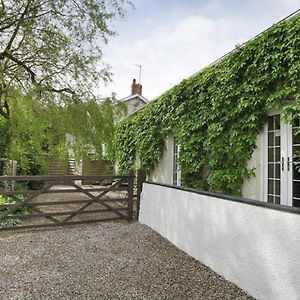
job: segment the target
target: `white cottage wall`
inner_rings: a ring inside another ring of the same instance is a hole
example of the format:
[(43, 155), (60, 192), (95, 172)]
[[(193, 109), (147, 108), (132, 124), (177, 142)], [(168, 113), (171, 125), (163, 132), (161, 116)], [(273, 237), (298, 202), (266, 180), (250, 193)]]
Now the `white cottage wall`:
[[(263, 173), (263, 162), (262, 158), (263, 140), (263, 133), (257, 137), (257, 147), (252, 154), (251, 158), (248, 162), (248, 168), (253, 170), (256, 175), (245, 181), (242, 187), (242, 196), (246, 198), (257, 200), (262, 200), (262, 190), (263, 186), (261, 180)], [(173, 180), (172, 176), (173, 174), (173, 149), (174, 137), (170, 136), (166, 138), (165, 143), (166, 148), (160, 161), (156, 166), (153, 172), (149, 175), (148, 180), (154, 182), (165, 184), (171, 184), (172, 186)]]
[(132, 99), (125, 101), (127, 102), (124, 102), (127, 107), (127, 115), (129, 115), (142, 108), (145, 104), (146, 103), (144, 103), (137, 97)]
[(165, 150), (162, 157), (160, 161), (157, 165), (154, 170), (149, 176), (148, 180), (159, 183), (168, 184), (172, 184), (173, 180), (172, 176), (173, 172), (173, 149), (174, 137), (170, 136), (165, 140)]
[(257, 147), (252, 154), (251, 158), (248, 162), (247, 164), (248, 168), (254, 171), (255, 175), (249, 179), (245, 180), (245, 181), (242, 187), (242, 196), (246, 198), (257, 200), (263, 200), (263, 191), (262, 193), (263, 186), (262, 181), (264, 169), (263, 168), (263, 148), (264, 150), (263, 144), (264, 140), (263, 139), (263, 133), (261, 133), (257, 138), (256, 145), (257, 143)]

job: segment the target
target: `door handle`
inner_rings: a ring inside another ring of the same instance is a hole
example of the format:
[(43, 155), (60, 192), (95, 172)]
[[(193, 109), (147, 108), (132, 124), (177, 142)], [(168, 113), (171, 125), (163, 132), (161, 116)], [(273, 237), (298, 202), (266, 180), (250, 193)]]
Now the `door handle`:
[(283, 172), (284, 170), (284, 157), (282, 157), (281, 164), (281, 168)]

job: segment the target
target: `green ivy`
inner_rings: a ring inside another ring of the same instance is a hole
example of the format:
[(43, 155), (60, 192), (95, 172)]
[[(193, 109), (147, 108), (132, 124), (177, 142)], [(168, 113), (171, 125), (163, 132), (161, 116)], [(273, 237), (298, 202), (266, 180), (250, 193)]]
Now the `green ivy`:
[(254, 175), (254, 171), (247, 168), (247, 163), (256, 147), (256, 139), (266, 121), (267, 112), (273, 108), (282, 109), (286, 116), (294, 114), (299, 111), (300, 99), (300, 19), (297, 15), (292, 18), (275, 25), (242, 47), (238, 47), (218, 63), (203, 70), (194, 76), (183, 81), (149, 104), (137, 113), (129, 117), (119, 124), (116, 132), (115, 147), (116, 158), (120, 172), (127, 172), (134, 169), (137, 164), (145, 168), (148, 173), (152, 171), (162, 156), (165, 147), (164, 140), (168, 135), (175, 134), (181, 146), (179, 162), (181, 167), (183, 185), (196, 188), (237, 195), (241, 195), (241, 188), (244, 180)]

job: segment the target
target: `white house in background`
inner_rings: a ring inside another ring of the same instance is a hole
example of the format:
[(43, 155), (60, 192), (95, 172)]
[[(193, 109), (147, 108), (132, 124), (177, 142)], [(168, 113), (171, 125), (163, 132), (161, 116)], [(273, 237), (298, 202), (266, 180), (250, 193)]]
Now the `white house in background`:
[[(270, 110), (266, 122), (262, 131), (257, 138), (257, 147), (252, 154), (250, 161), (248, 161), (248, 168), (255, 172), (255, 176), (243, 183), (242, 190), (242, 196), (246, 198), (296, 207), (300, 207), (300, 135), (298, 135), (300, 128), (300, 118), (295, 120), (292, 125), (285, 123), (281, 117), (281, 111), (275, 110)], [(177, 143), (175, 135), (168, 137), (165, 141), (165, 150), (161, 159), (150, 176), (149, 180), (160, 183), (174, 185), (180, 185), (180, 170), (177, 163), (180, 147)], [(300, 17), (298, 13), (296, 17)]]
[(129, 115), (137, 111), (143, 107), (144, 105), (148, 103), (148, 100), (144, 97), (142, 95), (142, 86), (140, 83), (136, 83), (136, 79), (133, 79), (133, 81), (131, 87), (131, 95), (124, 98), (119, 101), (121, 101), (126, 105), (127, 109), (127, 115)]

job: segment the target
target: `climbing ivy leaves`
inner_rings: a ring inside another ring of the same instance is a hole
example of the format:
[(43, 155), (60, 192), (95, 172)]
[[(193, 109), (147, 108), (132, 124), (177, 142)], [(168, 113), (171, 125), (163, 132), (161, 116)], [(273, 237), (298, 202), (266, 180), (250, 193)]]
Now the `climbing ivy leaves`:
[(143, 166), (148, 172), (152, 171), (164, 152), (164, 140), (169, 135), (176, 135), (181, 147), (179, 161), (181, 168), (183, 185), (191, 187), (229, 194), (240, 195), (244, 180), (254, 175), (254, 170), (248, 170), (247, 163), (256, 146), (256, 140), (263, 127), (267, 112), (271, 109), (278, 108), (282, 110), (286, 118), (295, 115), (299, 115), (300, 98), (300, 18), (298, 14), (292, 18), (275, 25), (245, 45), (238, 48), (216, 64), (203, 70), (194, 76), (183, 81), (138, 112), (120, 123), (117, 129), (115, 143), (116, 157), (120, 172), (126, 172), (133, 169), (138, 165)]

